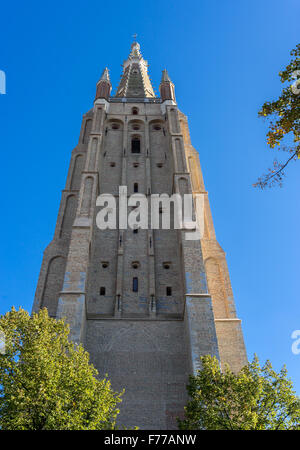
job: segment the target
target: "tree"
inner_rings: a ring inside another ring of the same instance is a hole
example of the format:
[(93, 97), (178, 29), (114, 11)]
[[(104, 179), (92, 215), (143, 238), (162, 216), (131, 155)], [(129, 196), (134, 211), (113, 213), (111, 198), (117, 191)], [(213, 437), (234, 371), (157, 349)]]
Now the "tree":
[(278, 99), (270, 102), (265, 102), (258, 114), (261, 117), (267, 117), (269, 120), (269, 129), (267, 133), (267, 143), (271, 149), (278, 148), (281, 144), (285, 144), (280, 148), (289, 154), (285, 161), (281, 163), (276, 158), (273, 162), (273, 167), (268, 169), (268, 172), (260, 177), (254, 186), (262, 188), (269, 187), (276, 185), (282, 186), (282, 182), (287, 165), (292, 161), (300, 158), (300, 62), (300, 44), (298, 44), (295, 49), (290, 52), (292, 59), (290, 63), (279, 75), (282, 83), (289, 83), (282, 90), (281, 94)]
[(119, 411), (116, 405), (121, 401), (119, 393), (114, 392), (111, 388), (110, 381), (105, 378), (100, 380), (96, 378), (98, 374), (97, 370), (89, 363), (89, 355), (81, 345), (76, 345), (68, 339), (69, 327), (63, 320), (56, 320), (49, 317), (46, 309), (41, 310), (38, 314), (33, 314), (32, 319), (26, 311), (13, 309), (0, 318), (0, 329), (5, 337), (5, 345), (0, 354), (0, 428), (4, 430), (66, 430), (114, 429), (117, 415)]
[(256, 356), (253, 361), (241, 369), (239, 373), (233, 373), (227, 366), (223, 372), (216, 357), (205, 356), (201, 358), (202, 368), (195, 377), (191, 375), (188, 387), (188, 392), (191, 398), (185, 409), (185, 419), (178, 421), (180, 429), (231, 430), (271, 430), (300, 429), (300, 408), (299, 399), (295, 394), (292, 388), (292, 382), (288, 379), (285, 367), (277, 374), (273, 369), (271, 364), (268, 360), (262, 368)]

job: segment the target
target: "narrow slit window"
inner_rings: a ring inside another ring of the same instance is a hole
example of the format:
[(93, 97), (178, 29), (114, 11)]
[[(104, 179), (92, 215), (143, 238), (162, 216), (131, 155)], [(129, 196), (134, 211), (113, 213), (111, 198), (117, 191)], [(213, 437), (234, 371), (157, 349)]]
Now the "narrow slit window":
[(133, 279), (133, 286), (132, 288), (133, 292), (138, 292), (138, 279), (139, 278), (135, 277)]
[(172, 289), (169, 285), (167, 288), (166, 286), (166, 294), (167, 296), (171, 296), (172, 294)]
[(138, 193), (138, 183), (134, 183), (134, 190), (133, 188), (134, 192), (134, 193)]
[(140, 153), (140, 139), (138, 138), (133, 138), (131, 142), (131, 152), (134, 153)]
[(103, 296), (105, 295), (106, 291), (105, 287), (101, 286), (103, 287), (100, 287), (100, 295)]

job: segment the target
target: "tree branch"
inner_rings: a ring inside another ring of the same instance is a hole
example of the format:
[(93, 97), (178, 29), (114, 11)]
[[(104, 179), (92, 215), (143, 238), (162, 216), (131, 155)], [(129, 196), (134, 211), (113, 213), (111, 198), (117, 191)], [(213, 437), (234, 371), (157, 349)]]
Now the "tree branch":
[(298, 150), (296, 150), (288, 160), (282, 165), (280, 167), (276, 172), (271, 174), (271, 175), (265, 177), (265, 178), (262, 182), (259, 178), (259, 181), (252, 186), (256, 187), (260, 186), (259, 187), (263, 188), (275, 177), (281, 176), (283, 175), (283, 171), (290, 161), (296, 157), (298, 153)]

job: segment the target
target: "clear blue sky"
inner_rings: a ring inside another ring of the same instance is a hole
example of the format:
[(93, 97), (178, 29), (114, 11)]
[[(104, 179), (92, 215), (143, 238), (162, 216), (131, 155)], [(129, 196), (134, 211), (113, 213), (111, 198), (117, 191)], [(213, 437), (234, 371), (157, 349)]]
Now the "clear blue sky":
[(4, 313), (13, 305), (31, 309), (44, 248), (52, 239), (62, 190), (65, 182), (71, 151), (78, 142), (82, 114), (92, 107), (96, 83), (103, 68), (108, 65), (115, 90), (121, 74), (121, 64), (128, 54), (133, 33), (137, 33), (143, 54), (150, 64), (150, 74), (157, 92), (162, 69), (166, 67), (175, 84), (178, 103), (181, 110), (188, 115), (193, 145), (198, 150), (210, 199), (218, 239), (226, 252), (239, 316), (242, 320), (249, 359), (255, 351), (263, 362), (268, 357), (278, 370), (284, 362), (300, 393), (299, 357), (291, 353), (291, 332), (300, 328), (299, 299), (299, 187), (299, 163), (291, 167), (283, 189), (255, 190), (251, 185), (271, 162), (274, 156), (265, 143), (266, 123), (256, 115), (263, 102), (276, 97), (281, 89), (278, 73), (290, 60), (289, 52), (299, 41), (300, 6), (298, 0), (261, 0), (129, 1), (41, 1), (4, 2), (1, 8), (1, 50), (0, 69), (7, 73), (7, 95), (0, 95), (1, 127), (1, 229), (0, 312)]

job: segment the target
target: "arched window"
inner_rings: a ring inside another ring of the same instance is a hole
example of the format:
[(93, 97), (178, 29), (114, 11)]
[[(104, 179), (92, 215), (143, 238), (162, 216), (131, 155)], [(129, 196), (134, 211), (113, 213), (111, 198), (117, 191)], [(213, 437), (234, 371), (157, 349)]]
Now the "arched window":
[(132, 109), (132, 114), (134, 115), (138, 115), (138, 109), (139, 108), (135, 107), (133, 108)]
[(105, 287), (101, 286), (103, 287), (100, 287), (100, 295), (103, 296), (104, 296), (106, 291)]
[(172, 294), (172, 288), (168, 286), (167, 288), (166, 286), (166, 294), (167, 296), (171, 296)]
[(133, 284), (132, 288), (133, 292), (138, 292), (138, 279), (139, 278), (135, 277), (133, 279)]
[(140, 138), (138, 137), (133, 137), (131, 143), (131, 152), (134, 153), (140, 153)]
[(133, 188), (134, 192), (134, 193), (138, 193), (138, 183), (134, 183), (134, 190)]

